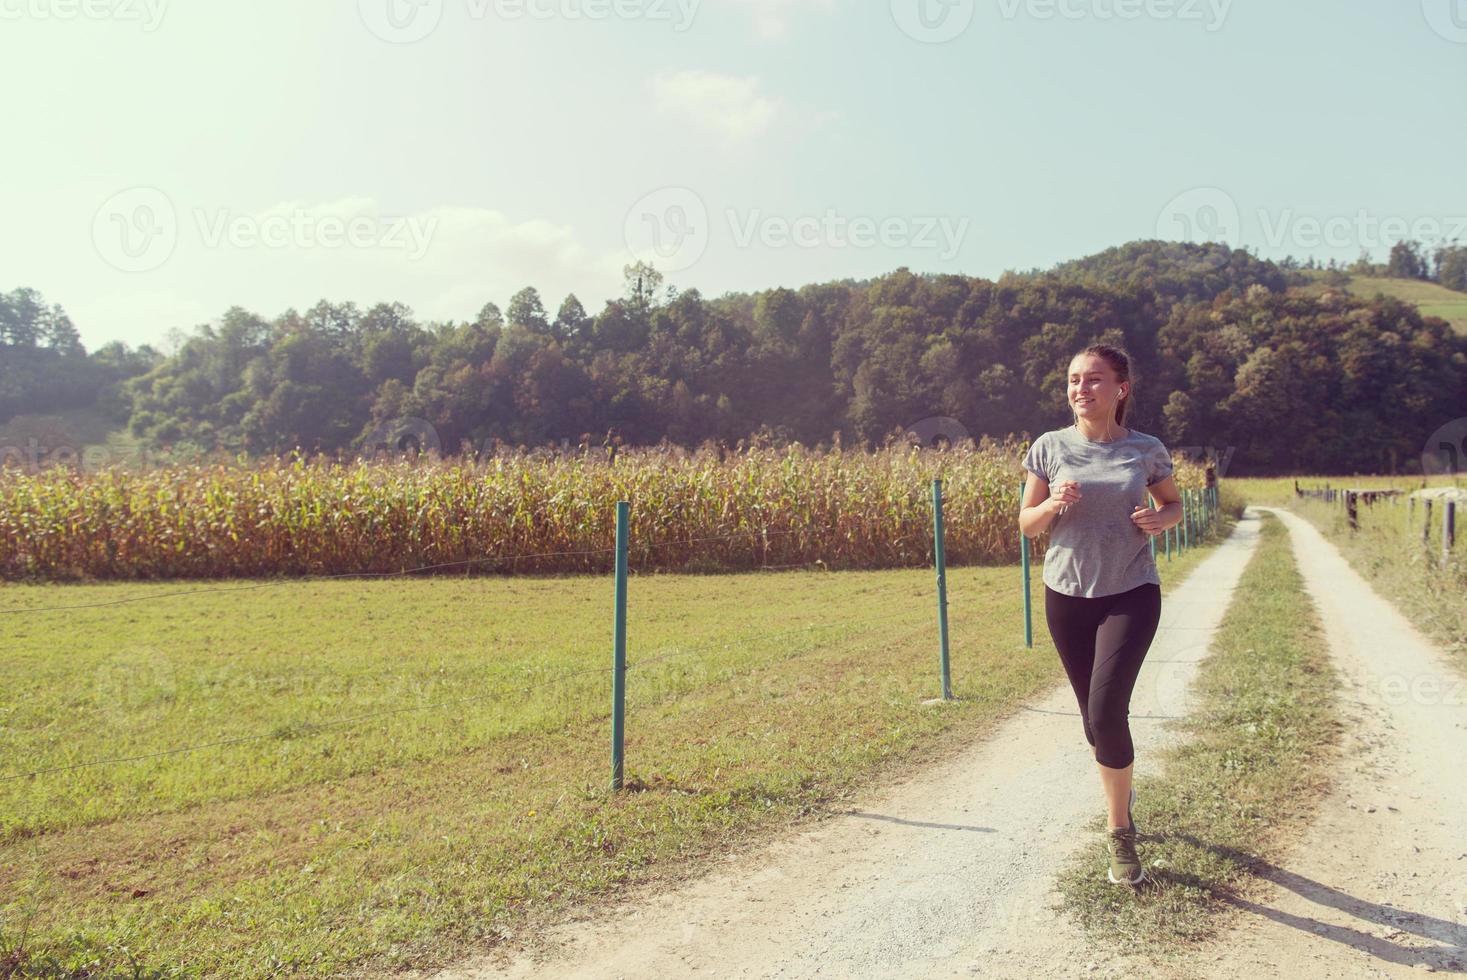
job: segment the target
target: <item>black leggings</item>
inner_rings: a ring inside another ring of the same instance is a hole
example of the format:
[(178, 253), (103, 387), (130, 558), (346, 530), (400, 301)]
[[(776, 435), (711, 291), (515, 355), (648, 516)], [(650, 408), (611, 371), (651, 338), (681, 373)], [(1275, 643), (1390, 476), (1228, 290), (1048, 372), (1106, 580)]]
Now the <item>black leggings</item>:
[(1110, 768), (1126, 768), (1135, 757), (1128, 721), (1129, 702), (1136, 679), (1159, 623), (1161, 607), (1160, 585), (1146, 583), (1125, 592), (1099, 597), (1071, 597), (1045, 586), (1045, 613), (1048, 626), (1077, 700), (1086, 739), (1094, 749), (1096, 761)]

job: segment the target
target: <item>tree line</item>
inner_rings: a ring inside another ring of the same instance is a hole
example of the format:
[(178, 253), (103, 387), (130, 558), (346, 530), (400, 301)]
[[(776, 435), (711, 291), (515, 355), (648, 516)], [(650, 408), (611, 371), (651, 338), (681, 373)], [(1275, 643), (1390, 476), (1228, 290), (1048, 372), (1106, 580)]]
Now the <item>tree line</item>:
[[(1006, 273), (997, 280), (896, 271), (874, 279), (838, 281), (706, 298), (695, 289), (680, 291), (647, 264), (628, 266), (623, 291), (593, 316), (572, 294), (551, 314), (533, 286), (518, 291), (503, 310), (490, 302), (470, 321), (420, 322), (401, 304), (320, 303), (268, 319), (238, 306), (197, 329), (169, 356), (114, 344), (87, 356), (59, 311), (24, 289), (5, 297), (6, 330), (0, 350), (0, 407), (36, 411), (36, 370), (53, 378), (48, 397), (92, 394), (146, 444), (257, 454), (352, 451), (387, 419), (415, 418), (430, 423), (447, 453), (500, 443), (533, 447), (562, 441), (733, 445), (750, 437), (812, 446), (878, 444), (932, 415), (956, 418), (975, 439), (1044, 431), (1071, 422), (1064, 386), (1068, 356), (1090, 342), (1116, 343), (1132, 355), (1134, 399), (1126, 423), (1175, 445), (1231, 446), (1230, 473), (1412, 471), (1428, 435), (1467, 405), (1467, 339), (1400, 300), (1290, 290), (1300, 273), (1224, 245), (1136, 242), (1047, 270)], [(27, 327), (12, 330), (17, 293), (26, 293)]]

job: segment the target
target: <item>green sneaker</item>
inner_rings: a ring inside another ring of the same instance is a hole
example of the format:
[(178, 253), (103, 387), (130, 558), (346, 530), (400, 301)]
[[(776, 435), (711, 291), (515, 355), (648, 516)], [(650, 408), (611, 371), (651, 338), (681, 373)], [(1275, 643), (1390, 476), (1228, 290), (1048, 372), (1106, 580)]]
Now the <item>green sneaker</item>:
[(1136, 834), (1131, 828), (1116, 828), (1108, 831), (1108, 842), (1110, 854), (1110, 866), (1108, 870), (1108, 880), (1113, 884), (1124, 884), (1137, 885), (1145, 879), (1145, 873), (1136, 850)]

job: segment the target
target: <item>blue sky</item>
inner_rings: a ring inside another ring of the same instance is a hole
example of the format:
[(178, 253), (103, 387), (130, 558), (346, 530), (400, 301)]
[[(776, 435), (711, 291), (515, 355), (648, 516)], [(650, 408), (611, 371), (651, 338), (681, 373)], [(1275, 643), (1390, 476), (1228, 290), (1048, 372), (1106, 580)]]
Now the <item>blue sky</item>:
[(669, 282), (709, 294), (884, 273), (896, 267), (987, 276), (1054, 263), (1139, 237), (1222, 239), (1272, 258), (1290, 254), (1353, 259), (1364, 246), (1381, 258), (1399, 237), (1467, 237), (1467, 138), (1458, 104), (1467, 86), (1467, 0), (607, 0), (259, 0), (245, 5), (186, 0), (0, 0), (0, 75), (7, 97), (0, 290), (27, 284), (67, 307), (90, 349), (112, 339), (163, 344), (170, 328), (189, 330), (238, 304), (270, 317), (320, 300), (404, 301), (422, 318), (464, 318), (533, 284), (553, 311), (570, 290), (593, 312), (620, 289), (620, 268), (639, 255), (666, 269)]

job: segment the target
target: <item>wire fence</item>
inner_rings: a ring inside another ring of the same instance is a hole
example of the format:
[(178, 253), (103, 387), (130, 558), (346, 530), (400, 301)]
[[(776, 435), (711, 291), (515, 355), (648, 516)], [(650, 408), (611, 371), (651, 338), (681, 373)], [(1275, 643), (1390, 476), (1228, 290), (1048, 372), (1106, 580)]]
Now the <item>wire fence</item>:
[[(363, 797), (363, 808), (376, 821), (384, 784), (416, 800), (413, 787), (454, 785), (476, 771), (485, 778), (464, 792), (509, 801), (467, 833), (554, 834), (556, 847), (583, 844), (599, 859), (605, 809), (583, 824), (559, 811), (538, 829), (510, 809), (548, 812), (556, 793), (594, 800), (596, 787), (575, 784), (590, 757), (584, 748), (612, 722), (612, 791), (669, 785), (681, 792), (708, 792), (763, 799), (768, 780), (818, 781), (824, 763), (807, 765), (808, 730), (835, 735), (833, 753), (887, 751), (879, 717), (897, 720), (891, 732), (947, 723), (921, 720), (916, 703), (950, 703), (949, 613), (957, 611), (955, 636), (991, 647), (997, 615), (1012, 629), (1012, 614), (1023, 608), (1024, 647), (1033, 647), (1028, 542), (1021, 533), (1022, 578), (1010, 564), (968, 577), (948, 588), (940, 484), (934, 480), (931, 563), (910, 576), (836, 577), (818, 556), (832, 524), (627, 542), (624, 502), (620, 502), (616, 546), (523, 554), (505, 552), (385, 571), (340, 573), (194, 588), (168, 588), (95, 601), (0, 607), (0, 629), (29, 634), (32, 648), (79, 625), (114, 642), (147, 616), (114, 608), (157, 600), (167, 637), (252, 621), (227, 602), (188, 604), (188, 600), (346, 580), (401, 581), (424, 573), (514, 566), (531, 558), (610, 557), (616, 586), (614, 642), (590, 638), (586, 607), (600, 620), (604, 605), (583, 605), (566, 580), (515, 589), (512, 578), (491, 581), (507, 604), (543, 598), (549, 624), (534, 634), (543, 651), (517, 635), (486, 644), (482, 658), (454, 642), (432, 662), (429, 633), (406, 660), (378, 665), (390, 648), (362, 623), (346, 648), (366, 647), (368, 657), (331, 670), (332, 654), (292, 657), (234, 712), (221, 692), (237, 676), (254, 684), (276, 661), (254, 661), (190, 675), (206, 702), (195, 717), (193, 701), (164, 708), (182, 721), (154, 730), (125, 717), (116, 736), (97, 737), (98, 719), (27, 716), (27, 759), (18, 750), (10, 697), (0, 703), (0, 798), (15, 809), (0, 813), (0, 850), (16, 865), (27, 850), (34, 870), (27, 884), (16, 878), (11, 910), (32, 909), (66, 891), (57, 857), (78, 839), (103, 853), (114, 821), (124, 833), (138, 832), (124, 821), (160, 822), (224, 819), (259, 838), (250, 846), (269, 851), (270, 866), (289, 851), (267, 821), (254, 828), (236, 804), (259, 810), (264, 792), (312, 800), (309, 821)], [(816, 558), (809, 561), (758, 564), (759, 571), (822, 570), (821, 574), (771, 577), (776, 595), (760, 609), (735, 574), (712, 580), (719, 616), (673, 602), (625, 602), (627, 578), (656, 570), (657, 549), (802, 535), (804, 549), (760, 552)], [(374, 828), (369, 835), (374, 889), (394, 888), (439, 860), (421, 846), (378, 853)], [(261, 872), (272, 913), (320, 883), (309, 864), (296, 873)], [(649, 731), (648, 768), (623, 784), (622, 714)], [(305, 602), (377, 591), (367, 589), (303, 590), (284, 612), (287, 629), (311, 613)], [(1208, 501), (1188, 497), (1189, 536), (1175, 530), (1178, 551), (1199, 540), (1208, 525)], [(106, 701), (80, 693), (65, 707), (107, 715)], [(180, 852), (204, 834), (181, 829), (158, 836)], [(573, 640), (550, 618), (564, 606), (575, 619)], [(321, 897), (313, 894), (290, 912), (319, 916)], [(544, 780), (529, 763), (557, 766), (569, 779)], [(175, 897), (158, 901), (153, 916), (174, 916)], [(130, 897), (148, 896), (150, 866)], [(425, 892), (440, 886), (442, 870), (424, 877)], [(780, 722), (805, 729), (786, 743)], [(975, 701), (988, 698), (990, 689), (977, 677)], [(200, 873), (195, 862), (184, 872), (193, 888)], [(1032, 660), (1015, 676), (1039, 677)], [(133, 703), (112, 708), (120, 719), (134, 709)], [(321, 810), (310, 783), (332, 804)], [(86, 924), (78, 904), (65, 910)], [(237, 638), (225, 636), (224, 649), (236, 649)], [(236, 914), (253, 914), (259, 906), (246, 904)], [(989, 667), (976, 659), (974, 675)]]
[[(613, 677), (619, 668), (614, 664), (561, 670), (550, 676), (538, 675), (538, 667), (513, 667), (474, 678), (477, 682), (494, 684), (491, 690), (290, 725), (290, 739), (313, 737), (411, 713), (428, 712), (472, 704), (535, 696), (587, 676)], [(251, 591), (335, 580), (404, 578), (431, 571), (519, 561), (532, 558), (616, 554), (617, 546), (604, 548), (489, 555), (458, 561), (427, 564), (390, 572), (352, 572), (236, 585), (155, 592), (93, 602), (0, 609), (0, 615), (15, 616), (103, 608), (129, 603)], [(839, 628), (860, 632), (920, 615), (925, 621), (913, 624), (911, 635), (933, 627), (931, 605), (920, 611), (905, 609), (874, 616), (844, 614), (842, 619), (777, 630), (730, 632), (709, 640), (643, 656), (624, 656), (622, 671), (641, 672), (653, 666), (742, 647), (751, 647)], [(947, 700), (947, 611), (954, 601), (972, 606), (1014, 594), (1014, 585), (947, 593), (941, 561), (941, 494), (934, 480), (934, 514), (938, 583), (937, 596), (913, 585), (856, 593), (851, 599), (869, 610), (893, 599), (934, 600), (941, 636), (943, 693)], [(212, 749), (282, 738), (279, 724), (270, 730), (224, 736), (142, 752), (119, 754), (52, 765), (39, 765), (0, 775), (1, 784), (98, 767), (156, 760)], [(796, 534), (811, 535), (834, 530), (830, 524), (774, 530), (747, 528), (732, 532), (650, 543), (649, 547), (669, 543), (681, 545)], [(360, 681), (412, 674), (400, 664), (389, 668), (328, 674), (333, 681)], [(823, 567), (819, 560), (759, 567), (772, 570)], [(1025, 645), (1032, 645), (1029, 594), (1022, 596), (1025, 614)], [(759, 663), (740, 671), (720, 675), (725, 679), (769, 669), (772, 663)], [(819, 644), (797, 648), (782, 660), (793, 659), (822, 648)], [(1028, 551), (1025, 547), (1022, 589), (1029, 588)]]

